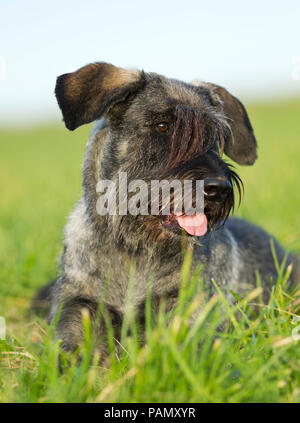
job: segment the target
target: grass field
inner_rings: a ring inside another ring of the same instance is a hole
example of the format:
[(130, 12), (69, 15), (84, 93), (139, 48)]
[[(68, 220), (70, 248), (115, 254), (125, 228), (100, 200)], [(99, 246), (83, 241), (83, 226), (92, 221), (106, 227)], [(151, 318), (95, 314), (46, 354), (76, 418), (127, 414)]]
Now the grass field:
[[(122, 354), (117, 357), (112, 353), (109, 364), (99, 366), (96, 358), (92, 359), (90, 352), (91, 341), (86, 320), (86, 341), (83, 352), (84, 359), (79, 367), (71, 365), (63, 375), (58, 374), (57, 359), (58, 347), (52, 341), (46, 324), (29, 311), (30, 300), (36, 289), (57, 274), (55, 261), (61, 250), (62, 234), (67, 215), (80, 195), (82, 158), (90, 127), (83, 127), (73, 133), (66, 131), (61, 123), (55, 126), (8, 130), (0, 129), (0, 315), (6, 318), (7, 340), (0, 342), (0, 402), (111, 402), (203, 402), (300, 402), (300, 343), (292, 339), (294, 303), (284, 293), (284, 275), (280, 275), (268, 307), (260, 309), (260, 313), (249, 321), (248, 301), (259, 302), (259, 291), (255, 292), (245, 301), (230, 309), (224, 304), (221, 293), (206, 305), (193, 332), (188, 331), (186, 324), (192, 309), (204, 300), (201, 296), (192, 301), (184, 301), (197, 281), (196, 275), (189, 275), (189, 259), (187, 255), (183, 275), (182, 300), (170, 326), (166, 327), (166, 318), (162, 309), (154, 328), (148, 320), (147, 347), (140, 347), (134, 326), (131, 337), (124, 333)], [(249, 105), (249, 112), (259, 144), (259, 159), (253, 167), (237, 169), (245, 184), (245, 193), (242, 204), (236, 213), (264, 227), (275, 235), (287, 249), (300, 253), (299, 227), (300, 217), (299, 169), (300, 165), (300, 100)], [(230, 322), (227, 329), (218, 339), (214, 336), (216, 327), (224, 317), (224, 306)], [(240, 321), (236, 320), (236, 311), (243, 315)]]

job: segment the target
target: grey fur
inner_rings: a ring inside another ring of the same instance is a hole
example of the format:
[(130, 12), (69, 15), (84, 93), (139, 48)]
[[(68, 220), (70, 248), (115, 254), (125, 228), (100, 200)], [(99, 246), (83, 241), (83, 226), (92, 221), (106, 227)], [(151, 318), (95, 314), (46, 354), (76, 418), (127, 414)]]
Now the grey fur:
[[(153, 74), (135, 73), (136, 79), (142, 78), (133, 91), (134, 77), (130, 77), (130, 93), (126, 98), (126, 84), (122, 73), (122, 96), (110, 104), (109, 91), (105, 100), (107, 105), (100, 120), (96, 122), (86, 149), (83, 168), (83, 195), (72, 212), (65, 230), (64, 249), (61, 259), (61, 274), (52, 292), (51, 320), (56, 316), (59, 306), (63, 305), (58, 327), (58, 335), (65, 350), (73, 350), (80, 342), (82, 336), (81, 319), (81, 309), (87, 306), (93, 318), (98, 303), (102, 302), (113, 318), (117, 326), (121, 326), (122, 318), (130, 307), (142, 316), (148, 284), (152, 285), (153, 307), (157, 306), (161, 297), (165, 296), (169, 299), (168, 308), (174, 307), (180, 285), (180, 273), (182, 262), (182, 233), (164, 228), (157, 217), (145, 216), (137, 218), (130, 216), (99, 216), (96, 212), (96, 185), (99, 179), (116, 179), (119, 171), (128, 171), (129, 178), (150, 180), (162, 174), (162, 161), (169, 153), (162, 145), (162, 138), (153, 131), (153, 112), (163, 121), (167, 119), (170, 108), (185, 107), (205, 113), (205, 118), (223, 127), (224, 133), (225, 151), (232, 152), (235, 160), (250, 164), (256, 159), (256, 142), (246, 113), (242, 116), (228, 116), (229, 104), (225, 113), (220, 96), (224, 90), (219, 87), (217, 95), (212, 84), (198, 84), (194, 86)], [(243, 220), (231, 218), (218, 230), (213, 226), (211, 231), (202, 237), (187, 237), (187, 245), (193, 248), (193, 269), (201, 262), (204, 285), (209, 297), (215, 292), (211, 280), (216, 281), (230, 300), (230, 289), (243, 296), (256, 286), (255, 270), (259, 271), (264, 289), (264, 299), (267, 300), (271, 285), (270, 280), (276, 281), (277, 276), (270, 247), (270, 236), (262, 230)], [(195, 159), (202, 160), (201, 171), (195, 171), (195, 178), (216, 175), (226, 176), (229, 171), (226, 163), (217, 153), (213, 146)], [(85, 118), (73, 115), (65, 108), (65, 78), (57, 90), (58, 99), (64, 114), (74, 127)], [(182, 168), (182, 175), (194, 171), (194, 156)], [(239, 138), (240, 128), (234, 133), (231, 122), (246, 126), (242, 128), (249, 138)], [(274, 240), (279, 262), (283, 260), (286, 251)], [(299, 274), (299, 266), (297, 261), (292, 277), (294, 284)], [(129, 274), (133, 262), (135, 270), (131, 287)], [(101, 90), (101, 75), (98, 76), (96, 89)], [(143, 226), (146, 220), (149, 224), (148, 228)], [(293, 260), (290, 255), (287, 265)], [(104, 77), (107, 78), (107, 64)], [(117, 68), (113, 68), (115, 78)], [(97, 64), (101, 73), (101, 64)]]

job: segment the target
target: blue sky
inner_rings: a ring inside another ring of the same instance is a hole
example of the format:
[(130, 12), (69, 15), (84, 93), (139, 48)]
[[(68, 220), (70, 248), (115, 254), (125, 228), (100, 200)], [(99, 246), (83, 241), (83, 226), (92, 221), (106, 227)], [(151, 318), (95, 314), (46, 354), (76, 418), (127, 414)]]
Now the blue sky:
[[(61, 118), (53, 94), (56, 76), (72, 71), (85, 64), (95, 61), (107, 61), (119, 66), (142, 68), (146, 71), (153, 71), (183, 80), (200, 79), (221, 84), (243, 100), (283, 97), (300, 94), (300, 39), (300, 1), (253, 0), (249, 1), (154, 0), (148, 1), (122, 0), (99, 1), (55, 0), (0, 0), (0, 124), (11, 123), (17, 120), (21, 123)], [(298, 70), (293, 73), (293, 59)]]

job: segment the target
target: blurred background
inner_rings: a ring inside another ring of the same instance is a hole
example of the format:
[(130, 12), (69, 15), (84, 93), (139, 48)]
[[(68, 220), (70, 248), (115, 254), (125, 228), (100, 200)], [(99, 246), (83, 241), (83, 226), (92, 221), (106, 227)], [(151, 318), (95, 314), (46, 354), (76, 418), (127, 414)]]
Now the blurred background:
[(1, 1), (0, 26), (0, 304), (12, 321), (20, 322), (21, 333), (24, 327), (20, 309), (26, 306), (35, 289), (57, 274), (55, 260), (61, 250), (64, 226), (68, 215), (81, 193), (81, 164), (91, 125), (86, 125), (71, 133), (65, 129), (54, 95), (56, 77), (94, 61), (106, 61), (122, 67), (135, 67), (187, 81), (197, 78), (223, 85), (246, 105), (259, 144), (258, 159), (253, 167), (236, 167), (245, 184), (245, 196), (236, 213), (265, 228), (276, 236), (286, 248), (300, 253), (299, 227), (300, 219), (299, 169), (300, 163), (300, 0), (256, 0), (246, 1), (156, 0), (149, 1), (125, 0), (98, 1), (56, 0), (47, 1), (27, 0)]

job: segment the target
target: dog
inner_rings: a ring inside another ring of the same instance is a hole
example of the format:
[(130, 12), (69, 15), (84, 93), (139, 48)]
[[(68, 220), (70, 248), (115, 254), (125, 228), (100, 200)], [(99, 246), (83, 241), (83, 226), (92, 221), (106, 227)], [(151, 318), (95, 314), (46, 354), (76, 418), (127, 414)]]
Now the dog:
[[(229, 300), (233, 291), (242, 297), (257, 286), (257, 272), (261, 280), (264, 301), (268, 300), (272, 284), (278, 276), (270, 243), (272, 239), (278, 262), (282, 263), (287, 253), (272, 236), (247, 221), (228, 217), (242, 191), (242, 181), (223, 155), (240, 165), (252, 165), (257, 157), (257, 143), (245, 108), (240, 101), (221, 86), (203, 82), (186, 83), (157, 74), (134, 70), (125, 70), (108, 63), (97, 62), (58, 77), (55, 90), (56, 96), (66, 127), (71, 131), (82, 125), (97, 121), (87, 144), (83, 166), (83, 194), (70, 216), (65, 229), (64, 247), (61, 259), (61, 275), (51, 288), (51, 322), (58, 316), (57, 331), (63, 350), (74, 351), (82, 341), (82, 308), (88, 309), (92, 323), (96, 318), (99, 302), (103, 304), (115, 328), (119, 329), (129, 306), (143, 320), (147, 291), (151, 285), (152, 308), (156, 310), (162, 298), (166, 299), (166, 310), (172, 310), (176, 305), (181, 282), (182, 252), (183, 239), (192, 253), (192, 271), (200, 264), (204, 290), (210, 298), (215, 292), (214, 280)], [(101, 180), (116, 181), (121, 173), (127, 175), (128, 181), (141, 180), (148, 186), (152, 180), (204, 180), (204, 212), (192, 215), (175, 213), (173, 204), (168, 214), (161, 214), (163, 204), (159, 203), (159, 214), (102, 214), (97, 213), (97, 203), (100, 198), (97, 185)], [(298, 258), (289, 253), (285, 264), (294, 266), (289, 278), (290, 285), (295, 287), (299, 281), (300, 267)], [(129, 297), (132, 263), (134, 263), (134, 276)], [(100, 322), (97, 328), (100, 337), (105, 325)]]

